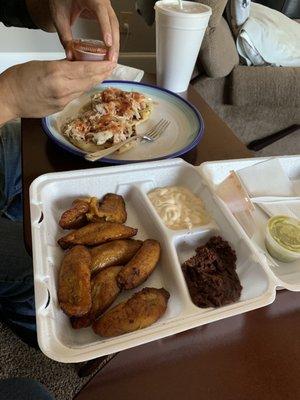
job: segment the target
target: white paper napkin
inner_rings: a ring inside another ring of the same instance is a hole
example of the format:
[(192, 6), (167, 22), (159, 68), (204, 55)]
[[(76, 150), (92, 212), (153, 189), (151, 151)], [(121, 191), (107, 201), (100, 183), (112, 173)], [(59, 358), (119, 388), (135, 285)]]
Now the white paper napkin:
[[(289, 178), (283, 169), (279, 160), (275, 158), (273, 158), (266, 161), (257, 163), (255, 165), (238, 170), (237, 173), (249, 196), (254, 202), (270, 216), (278, 215), (282, 214), (297, 217), (294, 212), (290, 208), (288, 202), (285, 202), (281, 197), (291, 197), (296, 196), (296, 192), (293, 183)], [(260, 201), (258, 197), (262, 197), (265, 199)], [(276, 201), (276, 197), (278, 197), (278, 201)]]
[(252, 166), (241, 169), (237, 171), (238, 174), (250, 197), (275, 196), (294, 196), (295, 194), (292, 182), (290, 180), (283, 169), (279, 160), (275, 158), (273, 158), (266, 161), (260, 162)]
[(290, 206), (286, 204), (276, 203), (265, 203), (261, 202), (263, 203), (257, 203), (257, 204), (270, 218), (274, 216), (281, 215), (285, 215), (294, 218), (299, 218), (300, 216), (298, 212), (298, 216), (295, 212), (294, 213)]
[(109, 80), (122, 80), (140, 82), (144, 75), (144, 71), (134, 68), (118, 64), (116, 68), (114, 70), (112, 74), (108, 79)]

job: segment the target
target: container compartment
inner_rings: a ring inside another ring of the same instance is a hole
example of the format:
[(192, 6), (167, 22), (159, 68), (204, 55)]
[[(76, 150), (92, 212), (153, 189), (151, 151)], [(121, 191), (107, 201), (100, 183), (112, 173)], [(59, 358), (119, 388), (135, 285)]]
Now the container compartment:
[[(161, 258), (155, 270), (145, 283), (133, 290), (122, 292), (112, 306), (130, 298), (134, 293), (145, 287), (164, 288), (170, 292), (170, 297), (167, 310), (164, 316), (155, 324), (151, 328), (158, 324), (163, 324), (170, 319), (177, 317), (185, 307), (187, 299), (182, 289), (184, 284), (178, 275), (172, 251), (168, 238), (160, 228), (159, 224), (153, 218), (152, 213), (142, 201), (138, 182), (116, 184), (114, 180), (102, 180), (101, 177), (89, 179), (82, 177), (79, 181), (68, 179), (56, 181), (44, 186), (40, 193), (40, 203), (31, 206), (34, 208), (39, 207), (44, 216), (43, 222), (33, 224), (33, 234), (38, 233), (45, 238), (41, 248), (46, 259), (42, 270), (36, 266), (35, 273), (37, 291), (40, 291), (42, 286), (49, 291), (50, 301), (45, 302), (45, 294), (37, 306), (40, 311), (40, 317), (48, 319), (51, 323), (52, 334), (61, 346), (76, 349), (80, 349), (102, 343), (109, 343), (111, 339), (104, 339), (94, 334), (91, 328), (73, 330), (68, 317), (63, 313), (59, 306), (57, 296), (57, 284), (58, 272), (64, 253), (57, 245), (57, 240), (69, 231), (61, 229), (58, 224), (61, 213), (70, 207), (73, 200), (79, 197), (94, 196), (101, 198), (104, 194), (111, 192), (122, 195), (125, 201), (128, 216), (126, 225), (138, 228), (138, 233), (134, 238), (142, 240), (153, 238), (160, 242), (162, 249)], [(42, 339), (45, 343), (46, 336)]]
[[(257, 227), (257, 231), (252, 239), (253, 244), (256, 244), (256, 251), (262, 254), (267, 254), (267, 258), (263, 256), (264, 261), (263, 264), (266, 269), (270, 271), (271, 276), (273, 276), (278, 286), (295, 291), (300, 291), (300, 261), (289, 263), (283, 263), (275, 259), (273, 263), (270, 258), (265, 246), (265, 233), (268, 217), (256, 204), (254, 216)], [(267, 161), (269, 158), (254, 158), (256, 159), (237, 160), (217, 162), (212, 162), (204, 163), (199, 169), (201, 173), (212, 190), (233, 170), (237, 171), (242, 168), (250, 166), (263, 161)], [(289, 179), (293, 181), (293, 185), (297, 196), (300, 196), (300, 156), (285, 156), (278, 158), (283, 168)], [(290, 205), (291, 210), (300, 218), (300, 201), (285, 203)], [(243, 228), (239, 226), (240, 233)], [(226, 207), (229, 214), (230, 210)]]
[[(235, 225), (230, 217), (226, 218), (217, 203), (216, 199), (195, 168), (186, 163), (182, 162), (180, 167), (170, 169), (165, 167), (163, 178), (159, 177), (152, 177), (153, 179), (143, 183), (138, 187), (143, 193), (145, 203), (149, 204), (148, 210), (153, 214), (153, 221), (159, 221), (162, 230), (163, 228), (172, 242), (176, 253), (177, 265), (177, 269), (183, 280), (184, 284), (184, 290), (188, 297), (189, 301), (189, 307), (187, 311), (192, 314), (207, 314), (207, 312), (214, 314), (217, 311), (213, 309), (201, 309), (192, 302), (184, 277), (181, 267), (182, 263), (195, 254), (196, 247), (203, 245), (213, 236), (219, 236), (228, 241), (232, 248), (236, 251), (237, 257), (237, 271), (243, 288), (240, 300), (237, 302), (243, 305), (256, 300), (268, 302), (273, 297), (274, 287), (274, 283), (262, 267), (258, 259), (253, 253), (252, 248), (248, 245), (247, 241), (236, 232)], [(147, 194), (153, 189), (165, 186), (182, 186), (187, 188), (202, 200), (208, 213), (213, 218), (209, 225), (195, 227), (189, 230), (172, 230), (166, 227), (148, 198)]]
[[(139, 190), (140, 188), (143, 203), (147, 204), (147, 208), (152, 215), (154, 221), (157, 221), (161, 229), (165, 231), (169, 238), (189, 235), (195, 232), (208, 232), (212, 229), (216, 228), (216, 225), (212, 217), (209, 204), (204, 202), (204, 197), (207, 195), (208, 190), (196, 170), (190, 165), (186, 163), (182, 163), (179, 168), (177, 167), (168, 168), (163, 176), (160, 174), (157, 176), (153, 174), (152, 179), (144, 182), (139, 185)], [(211, 221), (207, 224), (194, 227), (190, 229), (189, 228), (177, 230), (168, 228), (159, 215), (154, 206), (148, 197), (148, 193), (157, 188), (169, 187), (172, 186), (181, 186), (188, 189), (203, 201), (207, 212), (211, 216)]]
[[(261, 267), (257, 259), (252, 253), (251, 250), (244, 240), (235, 235), (231, 235), (226, 231), (221, 229), (219, 230), (211, 230), (210, 232), (200, 233), (196, 233), (183, 238), (178, 238), (175, 242), (179, 265), (182, 265), (187, 260), (194, 255), (196, 248), (206, 244), (211, 237), (216, 236), (221, 236), (223, 239), (228, 241), (231, 248), (235, 250), (237, 257), (236, 270), (243, 288), (238, 303), (246, 302), (255, 299), (268, 297), (273, 291), (274, 286), (267, 274)], [(200, 309), (204, 311), (208, 309)], [(186, 289), (188, 290), (187, 284)], [(192, 302), (191, 296), (190, 301)]]
[[(280, 286), (284, 287), (290, 290), (296, 291), (300, 290), (300, 260), (293, 262), (288, 263), (284, 263), (274, 258), (272, 264), (268, 259), (268, 266), (274, 275), (278, 282)], [(254, 235), (253, 240), (257, 245), (259, 249), (260, 249), (271, 257), (268, 252), (265, 245), (265, 234), (268, 218), (264, 212), (256, 205), (255, 206), (256, 210), (255, 215), (255, 220), (257, 224), (258, 230), (256, 234)], [(300, 202), (293, 202), (290, 207), (293, 212), (300, 218), (299, 210), (300, 206)]]

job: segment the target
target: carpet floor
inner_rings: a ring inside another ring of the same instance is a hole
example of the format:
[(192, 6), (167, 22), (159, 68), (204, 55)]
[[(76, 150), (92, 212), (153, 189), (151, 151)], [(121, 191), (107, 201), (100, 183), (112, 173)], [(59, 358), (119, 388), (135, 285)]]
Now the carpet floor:
[[(0, 322), (0, 346), (1, 350), (0, 365), (0, 379), (18, 377), (35, 379), (46, 387), (55, 400), (72, 400), (74, 397), (91, 378), (91, 376), (86, 378), (79, 378), (78, 374), (79, 366), (84, 364), (63, 364), (51, 360), (41, 352), (31, 348), (25, 344), (8, 329), (5, 325)], [(99, 367), (95, 373), (105, 366), (105, 361)], [(8, 400), (2, 398), (0, 393), (0, 400)], [(35, 399), (27, 399), (30, 400), (37, 400)]]
[[(247, 144), (253, 140), (262, 138), (273, 133), (277, 132), (294, 124), (300, 124), (300, 108), (291, 108), (289, 107), (283, 108), (255, 106), (245, 106), (241, 107), (224, 104), (223, 95), (226, 85), (226, 81), (224, 78), (218, 79), (213, 79), (205, 77), (194, 84), (195, 88), (207, 102), (226, 123), (243, 143)], [(300, 154), (300, 129), (297, 131), (267, 147), (257, 152), (253, 152), (253, 157), (260, 157), (271, 156)]]
[[(238, 107), (227, 105), (215, 105), (214, 108), (218, 114), (229, 126), (235, 133), (243, 143), (247, 144), (253, 140), (262, 138), (266, 136), (279, 131), (292, 125), (300, 122), (300, 109), (278, 109), (259, 107)], [(289, 155), (300, 154), (300, 128), (297, 131), (267, 147), (257, 152), (253, 152), (254, 157)]]
[(42, 354), (40, 351), (30, 348), (16, 337), (5, 325), (0, 324), (1, 359), (0, 366), (0, 378), (2, 379), (15, 377), (32, 378), (45, 385), (49, 392), (58, 400), (71, 400), (75, 394), (85, 382), (85, 380), (80, 380), (77, 375), (76, 368), (70, 364), (62, 364), (52, 361)]
[[(33, 378), (44, 384), (53, 395), (56, 400), (71, 400), (81, 389), (90, 378), (78, 378), (78, 365), (68, 364), (61, 364), (50, 360), (39, 351), (31, 349), (20, 341), (10, 330), (0, 323), (0, 346), (1, 350), (0, 365), (0, 379), (12, 377), (24, 377)], [(295, 123), (300, 123), (300, 114), (299, 109), (275, 109), (260, 107), (236, 107), (215, 102), (215, 97), (220, 94), (220, 89), (212, 86), (214, 84), (204, 85), (200, 84), (196, 84), (196, 88), (207, 101), (243, 142), (247, 143), (255, 139), (260, 138), (284, 128)], [(299, 131), (259, 152), (252, 154), (255, 156), (269, 156), (291, 154), (300, 154), (300, 129)]]

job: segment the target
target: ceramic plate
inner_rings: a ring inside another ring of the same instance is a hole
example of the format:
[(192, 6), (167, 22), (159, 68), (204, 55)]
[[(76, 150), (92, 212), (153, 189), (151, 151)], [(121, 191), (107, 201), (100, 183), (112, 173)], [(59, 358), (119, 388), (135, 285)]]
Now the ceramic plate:
[(108, 87), (116, 87), (126, 91), (135, 91), (140, 92), (150, 97), (154, 103), (153, 111), (148, 121), (137, 127), (138, 134), (146, 131), (163, 118), (171, 122), (168, 128), (158, 140), (152, 143), (142, 143), (129, 151), (122, 154), (114, 154), (100, 161), (112, 164), (125, 164), (133, 162), (156, 160), (181, 156), (196, 147), (203, 136), (204, 128), (203, 120), (197, 109), (183, 98), (167, 90), (158, 87), (140, 83), (125, 81), (107, 81), (95, 87), (91, 92), (90, 92), (73, 101), (62, 111), (47, 117), (43, 119), (43, 128), (47, 135), (59, 146), (72, 153), (80, 156), (84, 156), (85, 152), (79, 149), (66, 140), (60, 132), (63, 125), (68, 119), (76, 117), (82, 106), (88, 103), (91, 95)]

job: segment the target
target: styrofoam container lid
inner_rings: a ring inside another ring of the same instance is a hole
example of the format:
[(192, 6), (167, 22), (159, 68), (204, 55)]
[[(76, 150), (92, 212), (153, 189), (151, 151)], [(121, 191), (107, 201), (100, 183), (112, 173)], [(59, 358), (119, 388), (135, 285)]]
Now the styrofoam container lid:
[[(257, 228), (257, 232), (251, 240), (254, 250), (260, 254), (264, 259), (264, 264), (272, 275), (278, 286), (293, 291), (300, 291), (300, 260), (288, 263), (284, 263), (274, 259), (268, 253), (265, 243), (265, 234), (269, 216), (258, 207), (260, 203), (255, 203), (255, 212), (254, 216)], [(271, 158), (250, 158), (248, 159), (216, 161), (203, 163), (200, 168), (202, 175), (210, 187), (212, 191), (215, 191), (216, 186), (222, 182), (229, 174), (232, 170), (237, 171), (244, 168), (249, 167), (261, 162), (269, 160)], [(288, 156), (276, 157), (279, 161), (285, 173), (293, 184), (296, 193), (300, 193), (300, 155)], [(300, 201), (296, 200), (287, 202), (293, 214), (300, 218)], [(223, 208), (225, 213), (230, 213), (229, 208), (224, 203), (219, 205)], [(242, 227), (235, 221), (237, 229), (244, 234)], [(282, 202), (277, 204), (283, 204)]]

